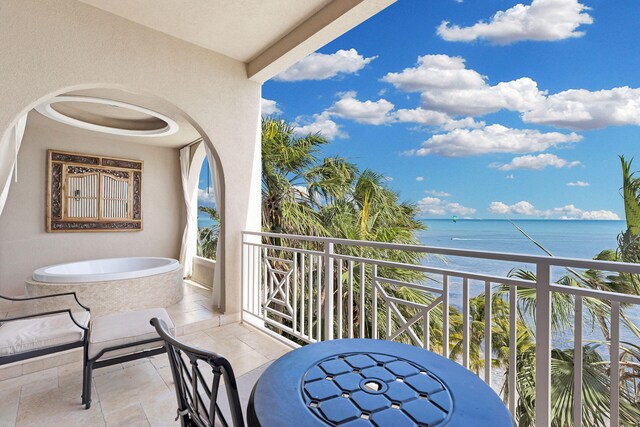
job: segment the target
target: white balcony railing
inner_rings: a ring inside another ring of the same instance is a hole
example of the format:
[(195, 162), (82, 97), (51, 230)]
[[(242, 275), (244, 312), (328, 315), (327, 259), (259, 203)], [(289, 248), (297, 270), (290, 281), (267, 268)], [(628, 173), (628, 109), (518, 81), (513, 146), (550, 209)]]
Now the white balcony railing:
[[(399, 340), (439, 352), (470, 369), (472, 362), (471, 352), (476, 345), (481, 355), (493, 355), (492, 335), (498, 321), (508, 333), (508, 359), (506, 369), (497, 374), (490, 357), (477, 357), (473, 368), (490, 385), (500, 391), (511, 413), (515, 414), (518, 400), (516, 382), (519, 370), (516, 343), (518, 339), (518, 310), (522, 308), (518, 293), (535, 290), (534, 314), (530, 320), (535, 338), (535, 426), (551, 426), (551, 371), (552, 341), (557, 338), (552, 327), (552, 301), (557, 297), (573, 299), (573, 330), (565, 331), (573, 341), (574, 361), (574, 390), (581, 390), (583, 379), (583, 346), (585, 341), (583, 326), (587, 306), (600, 301), (609, 313), (608, 357), (610, 364), (610, 413), (605, 416), (611, 426), (620, 426), (620, 377), (621, 327), (626, 328), (627, 323), (621, 321), (621, 305), (640, 309), (640, 296), (608, 292), (587, 287), (561, 285), (551, 280), (560, 272), (571, 268), (577, 275), (586, 270), (640, 275), (640, 265), (612, 262), (466, 250), (254, 232), (244, 232), (243, 237), (243, 320), (277, 333), (298, 344), (341, 338), (360, 337)], [(535, 275), (535, 281), (451, 269), (441, 262), (442, 256), (498, 261), (518, 266), (527, 265)], [(398, 251), (425, 255), (423, 266), (389, 261), (383, 254)], [(582, 426), (582, 393), (574, 393), (573, 426)], [(430, 297), (420, 302), (407, 300), (399, 289), (417, 290)], [(474, 296), (481, 299), (484, 292), (484, 313), (470, 313)], [(507, 311), (492, 314), (492, 299), (499, 297)], [(425, 279), (416, 282), (398, 279), (403, 273), (422, 274)], [(483, 338), (479, 341), (473, 315), (480, 322)]]

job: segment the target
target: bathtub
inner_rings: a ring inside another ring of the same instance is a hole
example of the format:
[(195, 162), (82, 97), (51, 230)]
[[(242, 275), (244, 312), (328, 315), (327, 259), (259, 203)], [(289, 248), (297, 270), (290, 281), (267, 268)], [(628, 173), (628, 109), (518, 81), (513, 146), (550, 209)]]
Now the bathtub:
[[(25, 281), (26, 291), (29, 296), (37, 296), (68, 292), (75, 292), (82, 303), (90, 308), (93, 315), (101, 315), (127, 311), (158, 307), (167, 307), (180, 301), (183, 296), (183, 285), (182, 268), (177, 260), (168, 258), (148, 257), (133, 257), (129, 258), (110, 258), (66, 263), (43, 267), (34, 271), (32, 276)], [(36, 302), (36, 310), (55, 310), (68, 307), (69, 301), (62, 297)]]

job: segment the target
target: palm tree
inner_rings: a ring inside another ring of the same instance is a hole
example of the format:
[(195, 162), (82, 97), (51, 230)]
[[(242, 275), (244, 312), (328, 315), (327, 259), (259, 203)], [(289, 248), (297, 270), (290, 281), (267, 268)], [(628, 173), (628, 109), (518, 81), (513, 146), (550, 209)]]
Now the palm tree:
[(199, 205), (198, 210), (207, 214), (213, 222), (210, 226), (198, 228), (197, 249), (197, 255), (205, 258), (214, 259), (216, 258), (217, 245), (220, 228), (220, 218), (216, 209), (212, 207), (200, 206)]
[[(383, 175), (370, 170), (359, 171), (355, 165), (340, 157), (318, 158), (320, 147), (328, 142), (319, 133), (302, 136), (296, 134), (292, 126), (279, 119), (265, 118), (262, 123), (262, 182), (263, 228), (269, 231), (285, 234), (319, 236), (393, 243), (419, 244), (415, 232), (426, 229), (424, 224), (416, 219), (418, 211), (415, 205), (399, 201), (398, 195), (386, 187), (386, 181)], [(386, 251), (369, 248), (337, 247), (336, 252), (359, 257), (385, 259), (397, 262), (420, 264), (420, 255), (403, 251)], [(385, 285), (386, 292), (420, 304), (427, 303), (433, 299), (432, 295), (410, 288)], [(371, 267), (366, 265), (364, 282), (360, 280), (358, 269), (354, 272), (355, 294), (365, 293), (367, 312), (371, 311)], [(378, 275), (407, 282), (419, 283), (425, 279), (421, 273), (404, 270), (382, 268)], [(352, 307), (342, 304), (346, 313), (351, 309), (355, 314), (353, 323), (365, 322), (366, 330), (370, 331), (370, 316), (365, 316), (356, 304)], [(287, 241), (287, 246), (314, 249), (314, 243)], [(380, 335), (386, 328), (386, 318), (380, 312), (378, 324)], [(343, 271), (335, 276), (347, 283), (346, 264)], [(411, 316), (414, 310), (401, 306), (402, 313)], [(284, 244), (283, 239), (271, 239), (274, 245)], [(346, 298), (336, 293), (333, 299)], [(364, 289), (360, 289), (360, 283), (366, 283)]]

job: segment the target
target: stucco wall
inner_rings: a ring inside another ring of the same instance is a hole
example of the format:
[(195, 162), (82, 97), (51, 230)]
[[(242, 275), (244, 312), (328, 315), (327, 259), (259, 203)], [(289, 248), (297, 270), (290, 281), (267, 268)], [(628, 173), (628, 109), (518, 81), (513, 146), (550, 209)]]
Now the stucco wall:
[[(79, 130), (47, 119), (35, 112), (31, 112), (18, 159), (19, 180), (11, 186), (6, 207), (0, 219), (0, 293), (23, 294), (23, 280), (37, 268), (50, 264), (98, 258), (129, 256), (147, 256), (178, 257), (185, 220), (178, 153), (176, 149), (157, 147), (114, 141), (98, 133)], [(145, 161), (143, 192), (143, 210), (144, 230), (140, 232), (45, 233), (46, 171), (46, 149), (53, 149), (141, 160)]]
[[(240, 246), (242, 229), (259, 230), (260, 218), (260, 198), (259, 125), (260, 85), (247, 79), (245, 64), (178, 40), (73, 0), (2, 0), (0, 4), (0, 68), (2, 75), (0, 82), (0, 133), (5, 133), (18, 117), (52, 95), (89, 87), (118, 87), (155, 96), (171, 107), (161, 112), (169, 115), (184, 114), (213, 147), (221, 163), (224, 185), (224, 202), (221, 210), (224, 233), (221, 237), (223, 248), (223, 307), (228, 312), (240, 311), (241, 273)], [(11, 267), (13, 255), (1, 261)], [(6, 235), (0, 235), (0, 240), (6, 240)]]

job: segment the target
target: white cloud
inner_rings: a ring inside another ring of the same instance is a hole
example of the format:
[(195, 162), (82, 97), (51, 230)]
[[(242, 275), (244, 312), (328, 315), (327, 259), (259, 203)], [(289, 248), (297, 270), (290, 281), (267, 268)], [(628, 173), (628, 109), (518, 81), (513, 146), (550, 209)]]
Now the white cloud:
[(458, 203), (448, 202), (436, 197), (425, 197), (417, 202), (417, 205), (420, 211), (423, 215), (444, 215), (448, 214), (465, 215), (471, 215), (475, 213), (476, 209), (463, 206)]
[(389, 114), (395, 105), (384, 99), (380, 99), (377, 101), (372, 101), (368, 100), (363, 102), (356, 99), (356, 92), (351, 91), (343, 93), (341, 99), (334, 104), (327, 112), (332, 116), (353, 120), (359, 123), (377, 125), (388, 123), (392, 118)]
[(477, 88), (467, 89), (450, 88), (446, 90), (424, 91), (421, 95), (421, 101), (423, 108), (444, 112), (451, 115), (460, 115), (477, 116), (495, 112), (504, 109), (521, 112), (534, 108), (544, 97), (544, 93), (539, 90), (535, 81), (528, 77), (524, 77), (511, 81), (501, 82), (494, 86), (486, 85)]
[(604, 210), (584, 211), (575, 207), (574, 205), (570, 204), (560, 208), (554, 208), (551, 212), (547, 212), (547, 215), (557, 216), (561, 219), (572, 219), (595, 220), (618, 220), (621, 218), (615, 213), (608, 210)]
[(211, 187), (203, 189), (201, 188), (198, 189), (198, 205), (207, 206), (211, 207), (216, 205), (215, 200), (215, 193)]
[(450, 26), (448, 21), (443, 21), (436, 31), (444, 40), (468, 42), (480, 39), (484, 39), (494, 43), (504, 45), (526, 40), (543, 41), (554, 41), (584, 36), (585, 32), (576, 30), (582, 25), (588, 25), (593, 23), (593, 18), (586, 12), (590, 9), (576, 0), (533, 0), (530, 5), (518, 4), (504, 11), (498, 11), (488, 22), (480, 21), (470, 27), (461, 27), (457, 25)]
[(424, 177), (420, 176), (418, 176), (414, 179), (419, 182), (420, 182), (424, 181)]
[(454, 57), (443, 54), (431, 55), (428, 54), (418, 58), (417, 67), (407, 68), (398, 73), (391, 72), (384, 76), (382, 80), (392, 84), (398, 89), (407, 92), (422, 92), (427, 90), (458, 89), (473, 89), (485, 86), (485, 77), (473, 70), (466, 69), (464, 58), (458, 56)]
[(485, 122), (476, 122), (472, 117), (468, 117), (457, 120), (452, 118), (447, 114), (442, 112), (424, 109), (419, 107), (415, 109), (398, 109), (393, 115), (396, 122), (410, 123), (414, 123), (427, 126), (437, 126), (444, 130), (451, 130), (461, 128), (476, 128), (484, 126)]
[(424, 142), (421, 148), (407, 154), (425, 155), (434, 154), (449, 157), (459, 157), (492, 153), (516, 153), (520, 154), (543, 151), (556, 145), (580, 141), (582, 137), (574, 133), (566, 134), (555, 132), (542, 133), (536, 130), (526, 129), (513, 129), (497, 124), (477, 129), (456, 129), (450, 132), (443, 134), (434, 135)]
[(620, 220), (619, 216), (614, 212), (607, 210), (600, 210), (586, 211), (578, 208), (571, 204), (561, 207), (543, 211), (536, 209), (529, 201), (521, 201), (511, 205), (494, 201), (489, 205), (488, 212), (501, 215), (514, 215), (533, 216), (545, 218), (568, 219), (597, 220)]
[(590, 91), (583, 89), (572, 89), (548, 96), (534, 108), (523, 113), (523, 120), (527, 122), (551, 125), (558, 127), (580, 130), (587, 130), (603, 128), (609, 126), (634, 125), (640, 125), (640, 88), (619, 87), (608, 90)]
[[(604, 128), (609, 126), (640, 125), (640, 88), (620, 87), (595, 91), (583, 89), (572, 89), (553, 94), (539, 89), (537, 82), (529, 77), (525, 77), (490, 85), (486, 77), (474, 70), (466, 68), (464, 58), (445, 55), (425, 55), (418, 58), (416, 66), (385, 75), (382, 80), (391, 84), (401, 91), (420, 93), (420, 105), (413, 109), (400, 109), (392, 113), (394, 121), (422, 124), (428, 126), (438, 126), (445, 130), (479, 127), (484, 124), (472, 118), (503, 110), (519, 112), (524, 122), (542, 124), (574, 130), (588, 130)], [(463, 115), (467, 118), (455, 120)]]
[(298, 117), (295, 123), (293, 123), (295, 133), (300, 136), (319, 133), (328, 140), (332, 140), (336, 138), (347, 138), (349, 135), (342, 131), (341, 126), (336, 123), (332, 120), (327, 112), (313, 115), (313, 121), (302, 124), (296, 122), (304, 122), (304, 117)]
[(507, 171), (516, 169), (539, 170), (545, 169), (546, 167), (565, 168), (565, 167), (569, 168), (577, 166), (581, 164), (579, 161), (568, 161), (553, 154), (544, 153), (536, 156), (532, 155), (527, 155), (513, 158), (510, 163), (504, 164), (493, 163), (489, 167)]
[(281, 114), (282, 112), (278, 107), (276, 101), (267, 99), (261, 98), (261, 112), (262, 116), (268, 116), (276, 114)]
[(571, 182), (570, 182), (566, 184), (567, 186), (576, 187), (585, 187), (590, 186), (590, 183), (577, 180), (579, 181)]
[(443, 192), (435, 190), (426, 190), (425, 193), (436, 197), (451, 197), (451, 194), (446, 192)]
[(514, 175), (512, 174), (510, 174), (506, 176), (505, 179), (513, 180), (514, 179)]
[(492, 202), (487, 210), (491, 213), (504, 215), (517, 214), (529, 216), (535, 215), (539, 215), (541, 212), (536, 209), (530, 202), (526, 201), (521, 201), (512, 205), (508, 205), (502, 202)]
[(322, 80), (331, 78), (341, 74), (351, 74), (356, 73), (376, 58), (376, 56), (366, 58), (359, 54), (356, 49), (352, 49), (346, 50), (339, 50), (332, 54), (312, 53), (300, 61), (274, 77), (274, 80), (283, 81)]
[[(486, 77), (474, 70), (466, 68), (464, 58), (442, 55), (425, 55), (418, 58), (418, 64), (414, 67), (405, 69), (398, 73), (389, 73), (383, 77), (383, 81), (393, 84), (397, 89), (407, 92), (421, 92), (421, 103), (424, 110), (443, 112), (452, 115), (467, 115), (472, 116), (481, 115), (505, 109), (522, 112), (527, 111), (532, 108), (543, 99), (544, 93), (539, 90), (535, 81), (527, 77), (520, 78), (512, 81), (502, 82), (492, 86), (486, 83)], [(438, 116), (432, 116), (431, 120)]]

